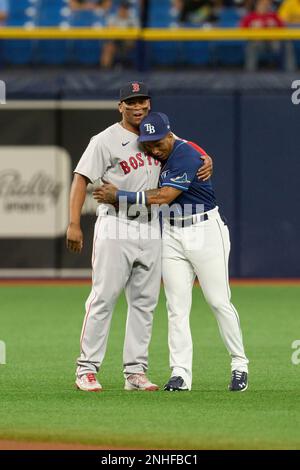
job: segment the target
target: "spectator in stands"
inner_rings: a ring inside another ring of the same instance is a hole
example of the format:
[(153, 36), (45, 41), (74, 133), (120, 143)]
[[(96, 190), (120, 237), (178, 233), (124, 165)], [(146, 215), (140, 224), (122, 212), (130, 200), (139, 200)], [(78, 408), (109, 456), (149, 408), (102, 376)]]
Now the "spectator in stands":
[[(281, 43), (277, 41), (249, 41), (246, 47), (246, 55), (245, 66), (246, 70), (251, 71), (257, 70), (260, 61), (262, 57), (279, 56), (283, 51), (284, 55), (284, 68), (288, 71), (295, 71), (295, 56), (292, 43), (286, 42)], [(284, 23), (272, 9), (272, 0), (257, 0), (254, 11), (247, 14), (242, 20), (240, 26), (246, 28), (258, 28), (279, 27), (283, 27)]]
[(5, 23), (6, 19), (7, 19), (8, 13), (8, 4), (7, 0), (0, 0), (0, 25), (6, 24)]
[(279, 8), (278, 13), (281, 19), (288, 25), (300, 25), (300, 0), (284, 0)]
[(69, 0), (70, 8), (73, 10), (93, 10), (100, 7), (100, 6), (102, 2), (101, 0)]
[(242, 19), (241, 23), (241, 27), (261, 28), (274, 27), (282, 27), (284, 22), (278, 17), (277, 13), (272, 10), (272, 0), (257, 0), (254, 11), (249, 13)]
[(99, 9), (103, 10), (104, 14), (108, 13), (112, 6), (112, 0), (69, 0), (70, 2), (70, 6), (72, 10), (94, 10)]
[(177, 11), (179, 11), (179, 22), (192, 25), (201, 25), (206, 24), (213, 23), (217, 21), (218, 17), (216, 13), (217, 7), (217, 0), (174, 0), (173, 4)]
[[(100, 61), (101, 67), (108, 69), (112, 68), (117, 59), (120, 65), (128, 65), (128, 56), (131, 50), (134, 48), (135, 42), (128, 40), (115, 40), (105, 42), (103, 46)], [(111, 16), (108, 20), (108, 27), (124, 28), (137, 27), (139, 26), (139, 22), (135, 15), (132, 13), (129, 1), (121, 1), (116, 14)]]

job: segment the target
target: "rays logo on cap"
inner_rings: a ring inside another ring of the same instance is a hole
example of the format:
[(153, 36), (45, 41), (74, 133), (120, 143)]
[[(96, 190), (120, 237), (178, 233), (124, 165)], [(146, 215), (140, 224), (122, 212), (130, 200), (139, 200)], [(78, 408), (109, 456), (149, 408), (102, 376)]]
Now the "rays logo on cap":
[(140, 87), (139, 83), (135, 82), (133, 83), (132, 84), (132, 92), (138, 92), (140, 91)]
[(143, 126), (146, 128), (146, 132), (149, 134), (154, 134), (155, 132), (155, 127), (149, 123), (148, 123)]

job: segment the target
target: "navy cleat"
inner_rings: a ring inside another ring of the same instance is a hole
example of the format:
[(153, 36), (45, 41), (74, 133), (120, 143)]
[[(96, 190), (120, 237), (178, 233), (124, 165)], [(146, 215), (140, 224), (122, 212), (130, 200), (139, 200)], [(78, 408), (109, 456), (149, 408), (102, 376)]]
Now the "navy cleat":
[(169, 379), (168, 383), (164, 386), (164, 390), (167, 391), (187, 391), (188, 389), (182, 377), (178, 376), (174, 376)]
[(248, 387), (248, 376), (247, 372), (242, 372), (237, 370), (233, 370), (235, 371), (232, 371), (231, 382), (228, 387), (230, 391), (234, 391), (241, 392), (246, 391)]

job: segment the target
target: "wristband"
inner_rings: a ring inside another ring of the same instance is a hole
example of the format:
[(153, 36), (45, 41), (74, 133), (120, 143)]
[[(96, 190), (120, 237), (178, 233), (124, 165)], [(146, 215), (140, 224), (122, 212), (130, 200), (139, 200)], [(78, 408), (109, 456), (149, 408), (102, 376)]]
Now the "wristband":
[(128, 203), (133, 204), (141, 205), (146, 205), (147, 201), (146, 194), (144, 191), (140, 192), (134, 192), (118, 190), (117, 193), (117, 198), (118, 202), (120, 202), (120, 198), (126, 198)]

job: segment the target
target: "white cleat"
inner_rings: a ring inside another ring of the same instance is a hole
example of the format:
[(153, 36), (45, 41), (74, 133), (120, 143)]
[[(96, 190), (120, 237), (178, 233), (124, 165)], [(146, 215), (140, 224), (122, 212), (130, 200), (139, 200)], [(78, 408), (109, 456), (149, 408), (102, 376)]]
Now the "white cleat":
[(126, 377), (125, 381), (125, 385), (124, 389), (128, 391), (155, 391), (159, 390), (159, 387), (155, 384), (151, 383), (145, 374), (141, 373), (135, 373), (137, 374), (132, 374)]
[(96, 380), (95, 374), (91, 373), (89, 373), (81, 376), (77, 376), (75, 384), (76, 384), (77, 389), (84, 391), (91, 392), (98, 392), (102, 391), (102, 387), (100, 383)]

